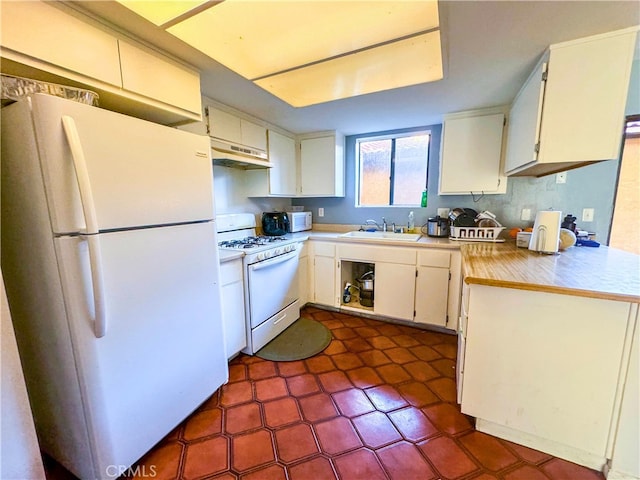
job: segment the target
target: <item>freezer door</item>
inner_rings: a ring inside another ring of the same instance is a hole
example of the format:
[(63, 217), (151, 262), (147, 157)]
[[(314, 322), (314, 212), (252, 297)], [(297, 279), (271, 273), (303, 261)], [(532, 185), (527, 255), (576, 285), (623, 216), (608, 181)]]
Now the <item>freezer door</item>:
[(52, 96), (36, 95), (31, 99), (35, 134), (54, 233), (91, 232), (86, 223), (94, 217), (95, 229), (102, 231), (142, 226), (174, 224), (213, 218), (213, 190), (209, 138)]
[(107, 477), (109, 465), (131, 465), (186, 417), (229, 378), (223, 339), (218, 262), (214, 225), (210, 222), (193, 224), (97, 234), (102, 261), (101, 273), (104, 283), (106, 323), (105, 335), (97, 339), (94, 333), (94, 305), (91, 268), (86, 236), (59, 237), (55, 239), (70, 329), (93, 455), (95, 459), (96, 478)]

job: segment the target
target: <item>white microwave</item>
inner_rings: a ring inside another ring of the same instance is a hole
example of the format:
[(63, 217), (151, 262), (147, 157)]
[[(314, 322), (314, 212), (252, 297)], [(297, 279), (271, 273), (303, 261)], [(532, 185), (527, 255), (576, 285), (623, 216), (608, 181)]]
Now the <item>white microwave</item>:
[(312, 212), (286, 212), (289, 220), (289, 233), (298, 232), (312, 229)]

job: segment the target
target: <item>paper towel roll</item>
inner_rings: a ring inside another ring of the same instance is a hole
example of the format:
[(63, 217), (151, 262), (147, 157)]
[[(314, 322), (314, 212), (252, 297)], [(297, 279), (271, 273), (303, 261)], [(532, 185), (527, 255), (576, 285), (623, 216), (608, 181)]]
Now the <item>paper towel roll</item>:
[(561, 226), (562, 212), (560, 211), (545, 210), (537, 212), (529, 245), (529, 249), (535, 251), (552, 254), (558, 252), (560, 230)]

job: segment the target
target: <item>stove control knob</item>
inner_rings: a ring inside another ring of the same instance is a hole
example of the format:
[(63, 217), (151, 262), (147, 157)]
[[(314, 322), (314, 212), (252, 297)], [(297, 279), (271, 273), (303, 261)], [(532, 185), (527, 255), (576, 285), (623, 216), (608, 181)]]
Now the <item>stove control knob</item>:
[(268, 250), (269, 251), (264, 252), (264, 254), (263, 254), (265, 259), (270, 258), (272, 254), (272, 252)]
[(274, 255), (280, 255), (281, 253), (281, 251), (278, 247), (276, 250), (275, 248)]
[(263, 254), (261, 253), (257, 254), (257, 257), (256, 257), (258, 261), (261, 261), (265, 258)]

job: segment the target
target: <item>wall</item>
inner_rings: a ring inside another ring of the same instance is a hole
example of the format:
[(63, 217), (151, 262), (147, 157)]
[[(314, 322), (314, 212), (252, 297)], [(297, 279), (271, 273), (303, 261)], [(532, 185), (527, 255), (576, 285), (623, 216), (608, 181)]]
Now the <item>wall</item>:
[[(532, 226), (535, 211), (552, 208), (578, 217), (577, 223), (580, 228), (596, 233), (598, 242), (606, 243), (608, 238), (618, 164), (618, 160), (603, 162), (567, 172), (567, 183), (555, 184), (555, 175), (539, 178), (527, 177), (509, 178), (506, 195), (486, 195), (480, 198), (467, 195), (437, 196), (440, 156), (441, 124), (426, 127), (398, 130), (402, 132), (430, 129), (432, 133), (430, 152), (428, 188), (428, 204), (426, 208), (389, 207), (379, 208), (355, 206), (355, 140), (364, 135), (347, 137), (345, 146), (346, 166), (346, 194), (344, 198), (293, 199), (293, 205), (303, 205), (312, 212), (315, 223), (344, 224), (361, 224), (367, 219), (374, 219), (379, 222), (384, 216), (388, 223), (406, 224), (409, 211), (413, 210), (417, 225), (425, 225), (429, 217), (435, 216), (439, 207), (455, 208), (464, 207), (479, 211), (488, 210), (495, 214), (500, 222), (507, 227), (515, 226), (522, 227)], [(581, 223), (582, 208), (595, 208), (594, 223)], [(532, 219), (528, 222), (519, 220), (522, 208), (532, 209)], [(319, 206), (325, 208), (325, 216), (321, 219), (317, 215)], [(393, 132), (375, 132), (382, 135)]]
[(244, 170), (213, 165), (214, 192), (216, 214), (237, 213), (254, 213), (259, 218), (264, 211), (285, 210), (291, 205), (290, 199), (282, 198), (248, 198)]

